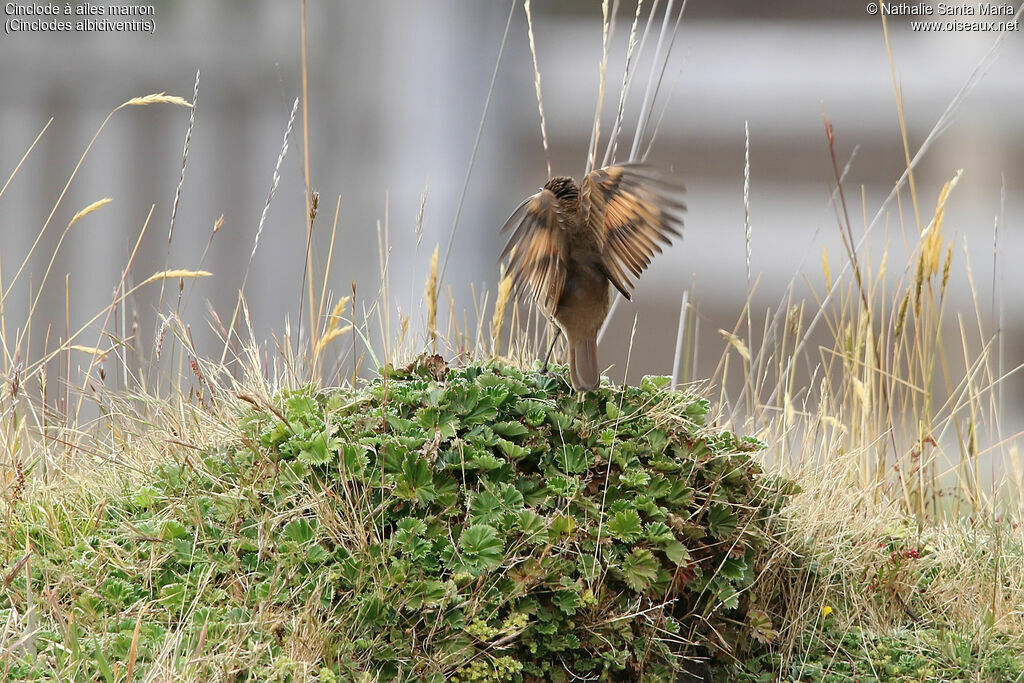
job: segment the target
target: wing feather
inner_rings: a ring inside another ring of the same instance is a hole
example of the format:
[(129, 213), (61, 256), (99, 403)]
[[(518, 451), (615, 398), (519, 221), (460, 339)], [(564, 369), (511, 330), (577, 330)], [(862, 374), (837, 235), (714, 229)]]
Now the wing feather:
[(583, 225), (592, 230), (599, 247), (606, 274), (617, 289), (629, 300), (634, 284), (627, 273), (638, 278), (649, 265), (654, 255), (662, 252), (662, 245), (671, 244), (671, 237), (680, 237), (686, 206), (682, 199), (685, 189), (682, 184), (656, 167), (637, 163), (626, 163), (595, 170), (586, 176), (580, 186), (580, 214)]
[(551, 314), (556, 308), (565, 282), (568, 251), (568, 239), (559, 202), (552, 191), (545, 189), (525, 200), (512, 214), (501, 230), (502, 233), (512, 232), (500, 258), (509, 257), (509, 269), (512, 274), (513, 287), (517, 292), (525, 285), (543, 310)]

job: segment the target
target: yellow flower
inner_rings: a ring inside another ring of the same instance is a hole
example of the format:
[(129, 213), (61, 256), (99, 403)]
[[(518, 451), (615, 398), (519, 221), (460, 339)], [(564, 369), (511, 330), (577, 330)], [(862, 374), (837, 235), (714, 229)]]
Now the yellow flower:
[(826, 618), (832, 613), (833, 609), (830, 605), (825, 605), (821, 607), (821, 614), (822, 618)]

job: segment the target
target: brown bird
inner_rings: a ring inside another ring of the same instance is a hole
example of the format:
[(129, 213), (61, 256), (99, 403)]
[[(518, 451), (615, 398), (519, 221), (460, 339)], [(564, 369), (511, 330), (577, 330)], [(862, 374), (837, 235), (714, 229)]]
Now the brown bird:
[(681, 237), (684, 185), (657, 168), (641, 163), (625, 163), (591, 171), (578, 186), (572, 177), (562, 176), (550, 179), (539, 192), (525, 200), (512, 214), (500, 232), (513, 231), (500, 258), (510, 257), (509, 268), (516, 291), (525, 283), (539, 306), (567, 338), (571, 381), (577, 391), (590, 391), (599, 385), (600, 375), (597, 357), (597, 335), (610, 309), (613, 286), (629, 301), (633, 285), (626, 271), (639, 278), (655, 253), (662, 253), (661, 244), (671, 244), (670, 236)]

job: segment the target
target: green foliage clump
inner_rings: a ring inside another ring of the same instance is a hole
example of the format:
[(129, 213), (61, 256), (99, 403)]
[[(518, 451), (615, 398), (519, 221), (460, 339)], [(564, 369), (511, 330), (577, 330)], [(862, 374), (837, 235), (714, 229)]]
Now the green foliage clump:
[[(435, 356), (398, 371), (391, 368), (362, 391), (288, 391), (244, 415), (238, 442), (220, 449), (186, 455), (155, 467), (146, 484), (96, 502), (88, 534), (60, 536), (41, 532), (61, 523), (27, 508), (12, 533), (36, 549), (32, 582), (56, 604), (71, 604), (72, 623), (51, 622), (14, 666), (37, 674), (53, 658), (67, 657), (68, 630), (75, 629), (79, 670), (102, 679), (115, 663), (136, 659), (136, 672), (159, 660), (161, 666), (202, 679), (216, 672), (241, 680), (565, 681), (579, 675), (607, 680), (670, 681), (695, 657), (709, 657), (772, 629), (751, 595), (758, 559), (770, 536), (769, 524), (783, 503), (785, 484), (764, 476), (751, 456), (762, 444), (707, 427), (707, 401), (664, 389), (665, 378), (646, 378), (639, 388), (608, 388), (575, 396), (561, 377), (522, 371), (498, 362), (450, 369)], [(20, 573), (0, 599), (0, 616), (24, 609), (25, 575)]]

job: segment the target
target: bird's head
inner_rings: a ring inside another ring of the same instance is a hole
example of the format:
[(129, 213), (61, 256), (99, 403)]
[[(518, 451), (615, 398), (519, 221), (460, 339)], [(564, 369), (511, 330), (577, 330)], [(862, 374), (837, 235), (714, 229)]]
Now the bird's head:
[(564, 204), (574, 205), (578, 200), (579, 194), (579, 190), (577, 185), (573, 178), (566, 176), (558, 176), (551, 179), (544, 185), (544, 189), (549, 190)]

